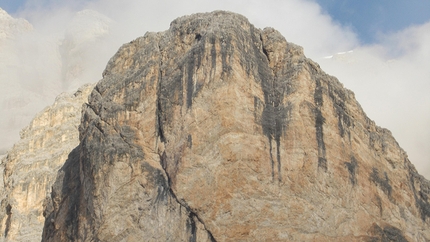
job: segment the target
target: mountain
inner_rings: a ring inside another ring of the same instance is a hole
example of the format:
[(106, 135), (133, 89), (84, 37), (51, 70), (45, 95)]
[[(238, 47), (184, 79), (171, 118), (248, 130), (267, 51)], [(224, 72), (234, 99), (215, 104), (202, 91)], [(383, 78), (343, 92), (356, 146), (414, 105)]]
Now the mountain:
[(0, 43), (4, 44), (3, 43), (9, 40), (12, 40), (16, 38), (16, 35), (25, 32), (29, 31), (33, 29), (30, 23), (27, 21), (23, 19), (15, 19), (8, 14), (7, 12), (0, 8)]
[(57, 97), (53, 105), (47, 107), (36, 116), (27, 127), (21, 131), (21, 138), (2, 160), (0, 167), (1, 173), (1, 186), (0, 195), (1, 203), (0, 216), (1, 220), (0, 229), (2, 233), (2, 241), (41, 241), (44, 219), (43, 213), (51, 193), (51, 189), (57, 175), (57, 171), (62, 167), (69, 154), (79, 143), (79, 135), (77, 131), (81, 117), (80, 113), (82, 105), (95, 85), (85, 85), (73, 94), (64, 93)]
[(0, 8), (0, 98), (0, 106), (2, 113), (0, 120), (0, 131), (1, 135), (0, 144), (0, 155), (3, 155), (12, 144), (18, 140), (19, 130), (29, 123), (32, 118), (22, 113), (23, 107), (30, 107), (29, 109), (40, 110), (43, 108), (35, 105), (30, 101), (37, 98), (35, 94), (23, 87), (19, 81), (21, 75), (25, 74), (20, 72), (21, 60), (20, 56), (21, 52), (16, 51), (17, 39), (24, 35), (32, 32), (33, 28), (30, 23), (23, 19), (14, 19)]
[[(148, 34), (122, 46), (110, 60), (103, 74), (103, 79), (96, 84), (82, 108), (79, 130), (79, 142), (74, 138), (67, 145), (51, 137), (63, 137), (60, 128), (46, 129), (47, 121), (31, 125), (38, 132), (23, 137), (22, 143), (39, 144), (37, 151), (25, 147), (18, 152), (21, 157), (36, 156), (45, 157), (42, 162), (33, 159), (13, 158), (10, 154), (3, 160), (5, 188), (2, 192), (2, 231), (6, 241), (25, 240), (17, 224), (28, 224), (27, 219), (39, 213), (38, 227), (43, 220), (40, 216), (41, 208), (45, 217), (41, 241), (430, 241), (430, 182), (418, 174), (405, 153), (388, 130), (377, 126), (366, 115), (350, 90), (346, 89), (337, 79), (324, 73), (317, 63), (305, 57), (302, 48), (288, 41), (273, 28), (257, 29), (243, 16), (228, 12), (216, 11), (211, 13), (195, 14), (174, 19), (167, 31)], [(60, 117), (76, 115), (77, 109), (67, 109), (68, 114), (47, 110), (48, 114), (57, 113), (54, 124), (63, 125)], [(62, 150), (63, 145), (71, 152), (61, 154), (62, 162), (50, 161), (55, 147)], [(16, 164), (34, 165), (50, 172), (32, 168), (30, 173)], [(36, 194), (38, 198), (47, 195), (43, 202), (34, 202), (31, 196), (18, 194)], [(85, 102), (85, 91), (75, 95)], [(39, 182), (20, 182), (33, 177)], [(24, 215), (30, 206), (33, 210), (28, 216)]]

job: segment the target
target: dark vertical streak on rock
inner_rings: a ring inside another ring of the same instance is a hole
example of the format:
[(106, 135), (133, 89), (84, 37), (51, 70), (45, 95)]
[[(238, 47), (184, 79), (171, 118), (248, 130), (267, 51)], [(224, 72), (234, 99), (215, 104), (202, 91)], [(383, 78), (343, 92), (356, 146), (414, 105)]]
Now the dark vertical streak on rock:
[(259, 39), (255, 38), (254, 29), (251, 27), (252, 44), (254, 52), (254, 57), (257, 63), (257, 68), (258, 76), (260, 80), (262, 89), (264, 94), (264, 100), (265, 106), (263, 110), (261, 120), (263, 132), (268, 139), (270, 148), (270, 158), (272, 175), (272, 179), (274, 182), (274, 162), (272, 152), (272, 141), (276, 135), (275, 131), (276, 127), (276, 122), (274, 108), (274, 99), (273, 101), (274, 90), (273, 85), (274, 81), (274, 77), (272, 72), (269, 67), (268, 61), (268, 57), (263, 54), (257, 45), (262, 43), (261, 38)]
[(7, 217), (5, 226), (4, 237), (7, 238), (10, 228), (11, 225), (12, 207), (9, 203), (6, 207), (6, 213)]
[(193, 74), (194, 69), (195, 65), (194, 52), (191, 53), (193, 54), (189, 57), (187, 69), (187, 80), (186, 84), (187, 98), (186, 102), (187, 108), (188, 109), (192, 106), (192, 102), (194, 89)]
[(223, 75), (224, 73), (226, 74), (230, 72), (232, 68), (231, 67), (228, 63), (228, 59), (229, 59), (231, 55), (233, 50), (231, 42), (231, 36), (221, 36), (220, 41), (221, 41), (220, 46), (221, 44), (221, 53), (222, 69)]
[[(160, 55), (160, 57), (158, 67), (159, 72), (158, 75), (158, 80), (156, 94), (156, 106), (157, 104), (156, 111), (156, 120), (155, 125), (156, 123), (156, 127), (155, 129), (157, 133), (156, 134), (160, 139), (161, 142), (164, 143), (167, 141), (164, 133), (164, 127), (163, 125), (165, 121), (166, 121), (162, 112), (163, 103), (161, 98), (162, 94), (163, 69), (163, 58), (161, 55), (161, 50), (160, 43), (158, 43), (158, 51)], [(161, 164), (165, 170), (166, 164), (167, 166), (166, 161), (165, 153), (164, 151), (160, 160)]]
[(321, 85), (321, 81), (318, 79), (316, 79), (315, 82), (316, 88), (315, 86), (314, 99), (315, 105), (320, 108), (322, 107), (323, 103), (323, 90)]
[(278, 177), (278, 181), (280, 182), (282, 181), (281, 168), (281, 163), (280, 159), (281, 161), (280, 150), (280, 138), (278, 138), (276, 139), (277, 151), (277, 157)]
[(195, 216), (195, 214), (191, 212), (189, 218), (188, 216), (186, 227), (187, 225), (187, 230), (190, 236), (189, 238), (189, 242), (196, 242), (197, 236), (196, 231), (197, 233), (197, 229), (196, 224), (194, 220)]
[[(272, 173), (272, 180), (275, 181), (275, 162), (272, 153), (273, 146), (271, 141), (275, 141), (276, 145), (276, 162), (278, 177), (278, 181), (282, 182), (281, 150), (281, 136), (285, 135), (288, 124), (288, 118), (291, 112), (292, 106), (290, 103), (284, 104), (283, 101), (285, 96), (288, 92), (287, 88), (288, 82), (286, 76), (278, 77), (274, 70), (270, 69), (269, 63), (270, 61), (268, 50), (265, 49), (261, 33), (256, 34), (254, 29), (251, 27), (250, 32), (251, 32), (254, 58), (257, 65), (257, 72), (264, 95), (264, 108), (261, 117), (261, 121), (263, 132), (268, 139), (270, 148), (270, 157)], [(254, 100), (254, 106), (259, 104), (257, 99)]]
[(377, 203), (379, 209), (379, 213), (381, 217), (383, 212), (382, 202), (381, 198), (377, 195), (376, 197)]
[(257, 123), (259, 123), (260, 117), (259, 119), (260, 114), (259, 116), (260, 104), (261, 100), (258, 97), (254, 96), (254, 121)]
[(187, 138), (187, 144), (188, 148), (190, 148), (191, 150), (192, 146), (192, 137), (190, 133)]
[[(415, 201), (415, 204), (420, 214), (422, 220), (424, 221), (428, 218), (430, 218), (430, 205), (429, 201), (430, 191), (430, 181), (427, 180), (423, 177), (417, 173), (415, 169), (407, 158), (406, 157), (405, 162), (408, 168), (409, 173), (408, 178), (409, 176), (410, 187), (413, 192), (414, 197)], [(416, 183), (419, 184), (419, 192), (418, 190), (417, 192)]]
[(163, 123), (161, 109), (162, 111), (162, 105), (160, 97), (161, 97), (161, 86), (163, 75), (162, 66), (163, 68), (163, 62), (161, 54), (161, 48), (159, 42), (158, 45), (158, 51), (160, 55), (158, 66), (159, 73), (158, 74), (158, 80), (156, 94), (156, 113), (155, 115), (156, 119), (155, 126), (156, 124), (155, 130), (157, 133), (155, 135), (159, 137), (161, 142), (165, 143), (166, 141), (164, 134), (163, 127)]
[(161, 142), (166, 142), (165, 136), (164, 135), (163, 126), (163, 122), (161, 112), (161, 103), (159, 97), (157, 100), (156, 119), (157, 117), (156, 123), (156, 127), (157, 135), (160, 139)]
[(341, 137), (345, 137), (345, 134), (348, 135), (348, 139), (350, 140), (350, 133), (349, 129), (353, 124), (351, 119), (347, 112), (347, 109), (345, 101), (346, 101), (347, 97), (346, 91), (342, 89), (333, 87), (330, 83), (328, 86), (328, 93), (333, 103), (333, 106), (338, 119), (338, 127)]
[(194, 80), (194, 72), (200, 68), (202, 62), (202, 58), (204, 54), (206, 37), (201, 35), (199, 41), (192, 46), (188, 56), (186, 66), (187, 64), (187, 70), (186, 77), (187, 75), (186, 86), (186, 99), (187, 109), (191, 108), (193, 99), (201, 89), (203, 85), (198, 83), (198, 80)]
[[(183, 88), (182, 81), (183, 73), (174, 73), (170, 76), (165, 78), (164, 76), (164, 72), (161, 72), (159, 76), (159, 83), (157, 87), (156, 107), (156, 130), (157, 134), (160, 138), (161, 142), (168, 142), (166, 134), (168, 131), (169, 126), (173, 121), (174, 116), (172, 114), (176, 106), (183, 106)], [(192, 96), (187, 98), (187, 102), (189, 99), (189, 103), (186, 105), (191, 105), (192, 100)]]
[(163, 169), (166, 170), (167, 168), (167, 158), (166, 153), (164, 150), (160, 157), (160, 163)]
[(338, 119), (338, 127), (341, 137), (344, 137), (345, 135), (345, 129), (342, 122), (343, 116), (343, 112), (342, 114), (341, 110), (340, 106), (339, 106), (335, 104), (334, 104)]
[(390, 185), (390, 181), (386, 172), (384, 172), (384, 176), (382, 178), (379, 176), (379, 172), (377, 168), (373, 168), (372, 172), (370, 176), (370, 180), (376, 184), (388, 197), (391, 201), (392, 198), (391, 193), (392, 195), (392, 186)]
[(269, 136), (268, 138), (269, 140), (269, 148), (270, 154), (271, 168), (271, 172), (272, 180), (273, 182), (275, 178), (273, 177), (275, 176), (274, 171), (274, 163), (272, 151), (273, 148), (272, 143), (272, 137)]
[(356, 174), (357, 172), (357, 168), (358, 164), (357, 161), (354, 156), (351, 156), (351, 160), (350, 162), (346, 162), (344, 163), (347, 168), (349, 173), (349, 177), (352, 185), (355, 186), (357, 182)]
[(214, 78), (216, 71), (216, 61), (217, 57), (216, 48), (216, 40), (214, 36), (212, 36), (210, 37), (211, 49), (211, 72), (210, 74), (211, 78)]
[(154, 181), (157, 186), (157, 194), (155, 200), (154, 199), (153, 203), (154, 206), (158, 204), (166, 204), (168, 200), (169, 192), (169, 187), (168, 183), (160, 170), (154, 168), (146, 164), (145, 163), (145, 168), (144, 170), (151, 172), (152, 180)]
[(324, 169), (322, 170), (327, 171), (326, 149), (324, 140), (324, 136), (323, 125), (325, 121), (325, 119), (322, 114), (321, 108), (323, 104), (323, 89), (321, 85), (321, 81), (318, 79), (316, 79), (315, 82), (316, 85), (314, 95), (314, 101), (316, 106), (314, 110), (315, 122), (316, 136), (318, 148), (318, 167)]

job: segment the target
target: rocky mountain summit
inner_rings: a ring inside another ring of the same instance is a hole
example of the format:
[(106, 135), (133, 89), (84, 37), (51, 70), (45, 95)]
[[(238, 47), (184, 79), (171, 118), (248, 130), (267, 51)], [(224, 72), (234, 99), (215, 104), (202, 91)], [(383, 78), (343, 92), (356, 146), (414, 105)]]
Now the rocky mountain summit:
[[(288, 42), (279, 32), (271, 28), (257, 29), (243, 16), (226, 11), (190, 15), (173, 20), (168, 31), (148, 34), (122, 46), (109, 62), (103, 74), (103, 79), (97, 83), (83, 106), (79, 129), (79, 142), (72, 143), (67, 155), (51, 156), (54, 147), (63, 148), (63, 142), (49, 139), (46, 135), (57, 136), (65, 131), (49, 129), (34, 133), (46, 138), (27, 141), (47, 147), (35, 149), (23, 148), (18, 158), (9, 154), (3, 161), (5, 187), (2, 193), (1, 230), (5, 241), (41, 240), (35, 235), (23, 238), (23, 225), (40, 228), (44, 218), (42, 241), (430, 241), (430, 182), (419, 175), (389, 131), (377, 126), (366, 115), (353, 96), (337, 79), (324, 73), (316, 62), (306, 58), (301, 47)], [(44, 157), (42, 162), (24, 158), (30, 156)], [(17, 164), (34, 165), (38, 168), (18, 168)], [(39, 122), (38, 127), (45, 127), (48, 123)]]

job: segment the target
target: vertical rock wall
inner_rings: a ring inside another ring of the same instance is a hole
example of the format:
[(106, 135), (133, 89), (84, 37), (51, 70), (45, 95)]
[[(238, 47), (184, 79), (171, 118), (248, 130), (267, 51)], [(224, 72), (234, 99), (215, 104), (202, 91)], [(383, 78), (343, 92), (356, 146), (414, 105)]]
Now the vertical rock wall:
[(418, 174), (389, 131), (376, 126), (365, 114), (351, 92), (343, 87), (337, 79), (324, 73), (317, 64), (305, 57), (301, 48), (288, 42), (275, 30), (269, 28), (262, 30), (256, 28), (240, 15), (220, 11), (206, 14), (197, 14), (176, 19), (166, 32), (150, 33), (123, 46), (110, 61), (104, 73), (104, 77), (93, 90), (85, 107), (80, 128), (80, 144), (70, 155), (57, 177), (52, 194), (52, 206), (47, 206), (43, 241), (50, 241), (242, 241), (430, 241), (429, 220), (429, 182)]

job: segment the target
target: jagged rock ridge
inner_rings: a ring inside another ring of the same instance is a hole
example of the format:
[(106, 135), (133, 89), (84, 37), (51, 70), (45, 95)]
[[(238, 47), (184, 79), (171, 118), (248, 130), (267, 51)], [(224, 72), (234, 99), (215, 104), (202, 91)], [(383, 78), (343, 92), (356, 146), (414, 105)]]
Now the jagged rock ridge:
[(256, 29), (244, 16), (218, 11), (212, 13), (191, 15), (176, 19), (166, 32), (150, 33), (123, 46), (109, 62), (101, 80), (89, 96), (89, 103), (84, 106), (79, 131), (80, 143), (70, 154), (58, 174), (45, 210), (44, 241), (277, 241), (430, 241), (429, 221), (430, 213), (429, 195), (430, 183), (418, 174), (389, 131), (376, 126), (365, 114), (351, 92), (343, 87), (337, 79), (324, 73), (317, 64), (305, 57), (301, 48), (288, 42), (274, 28)]

